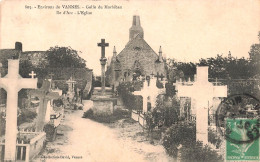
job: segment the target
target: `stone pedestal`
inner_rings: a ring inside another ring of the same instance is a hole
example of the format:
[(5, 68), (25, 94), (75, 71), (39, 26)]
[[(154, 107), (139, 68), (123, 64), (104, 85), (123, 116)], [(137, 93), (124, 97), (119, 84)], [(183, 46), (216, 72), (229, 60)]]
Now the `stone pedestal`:
[(117, 98), (113, 97), (112, 89), (111, 88), (107, 88), (105, 89), (105, 93), (103, 92), (101, 87), (95, 87), (91, 100), (93, 101), (93, 105), (92, 110), (93, 108), (94, 115), (101, 116), (105, 116), (112, 115), (114, 111), (114, 106), (115, 106), (117, 102)]

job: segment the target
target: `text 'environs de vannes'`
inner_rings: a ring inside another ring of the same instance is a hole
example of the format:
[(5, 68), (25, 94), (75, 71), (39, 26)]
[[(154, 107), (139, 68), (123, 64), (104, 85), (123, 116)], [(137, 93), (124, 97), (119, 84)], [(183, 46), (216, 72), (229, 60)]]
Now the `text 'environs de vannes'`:
[(78, 5), (55, 5), (57, 6), (51, 5), (39, 5), (33, 6), (25, 5), (25, 8), (28, 9), (35, 9), (33, 8), (40, 9), (122, 9), (122, 6), (114, 5), (84, 5), (86, 6)]

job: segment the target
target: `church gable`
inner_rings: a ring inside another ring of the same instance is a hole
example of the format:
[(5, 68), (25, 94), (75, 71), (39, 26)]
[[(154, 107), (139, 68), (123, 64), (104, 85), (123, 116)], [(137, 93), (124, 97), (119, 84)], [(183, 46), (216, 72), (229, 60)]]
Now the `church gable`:
[(129, 69), (131, 70), (136, 60), (137, 60), (142, 64), (144, 69), (145, 75), (148, 75), (148, 73), (152, 73), (154, 70), (154, 66), (155, 62), (158, 58), (158, 56), (153, 50), (146, 42), (144, 39), (142, 39), (138, 34), (134, 39), (130, 40), (124, 49), (119, 53), (117, 57), (119, 60), (123, 68), (122, 70), (126, 70)]
[(133, 16), (133, 22), (132, 26), (129, 31), (129, 41), (126, 45), (124, 49), (117, 55), (114, 47), (113, 55), (114, 61), (112, 61), (113, 66), (109, 66), (106, 74), (107, 78), (110, 78), (110, 83), (116, 85), (115, 81), (130, 81), (136, 77), (141, 75), (145, 76), (160, 73), (158, 74), (166, 76), (166, 72), (164, 62), (162, 58), (161, 46), (158, 54), (152, 49), (144, 39), (144, 32), (140, 24), (140, 16)]

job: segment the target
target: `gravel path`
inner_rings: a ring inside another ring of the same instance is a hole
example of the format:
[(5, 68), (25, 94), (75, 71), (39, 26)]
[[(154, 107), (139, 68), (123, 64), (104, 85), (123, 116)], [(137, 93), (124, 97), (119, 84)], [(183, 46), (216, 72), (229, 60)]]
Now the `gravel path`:
[(162, 146), (160, 145), (155, 146), (148, 143), (148, 141), (142, 141), (132, 138), (138, 130), (138, 125), (134, 126), (134, 124), (132, 125), (133, 131), (129, 130), (131, 127), (127, 129), (120, 127), (116, 126), (112, 128), (106, 125), (95, 122), (88, 119), (81, 118), (83, 112), (91, 106), (91, 101), (85, 101), (84, 111), (70, 111), (65, 114), (65, 119), (58, 131), (57, 139), (53, 142), (49, 142), (44, 150), (34, 161), (45, 161), (47, 162), (56, 161), (97, 162), (131, 162), (154, 161), (161, 161), (159, 162), (173, 161), (166, 155)]

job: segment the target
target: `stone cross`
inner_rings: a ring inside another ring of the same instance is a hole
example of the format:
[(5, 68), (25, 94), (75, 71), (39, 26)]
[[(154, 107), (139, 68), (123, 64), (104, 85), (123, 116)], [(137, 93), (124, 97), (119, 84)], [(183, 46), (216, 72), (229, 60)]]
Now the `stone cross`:
[(213, 97), (227, 97), (227, 86), (213, 86), (213, 84), (208, 81), (208, 66), (205, 66), (201, 67), (197, 67), (197, 71), (196, 80), (192, 86), (182, 85), (178, 85), (178, 94), (177, 92), (178, 97), (190, 97), (195, 100), (196, 116), (196, 140), (198, 141), (202, 141), (204, 145), (208, 143), (208, 106), (209, 102), (212, 102)]
[(33, 71), (28, 75), (32, 77), (30, 78), (33, 78), (37, 75), (33, 72), (35, 71)]
[(156, 104), (156, 100), (158, 95), (161, 94), (165, 94), (166, 92), (165, 88), (163, 88), (159, 89), (156, 84), (157, 80), (156, 78), (151, 78), (150, 80), (149, 93), (150, 91), (151, 106), (153, 108), (155, 108)]
[(35, 96), (39, 98), (40, 102), (37, 118), (36, 129), (37, 132), (43, 131), (43, 129), (45, 122), (46, 114), (47, 104), (49, 100), (54, 99), (58, 99), (59, 97), (59, 93), (55, 92), (52, 92), (50, 89), (50, 82), (46, 80), (44, 80), (41, 88), (39, 89), (30, 91), (30, 95)]
[(77, 82), (73, 80), (71, 76), (70, 79), (67, 81), (66, 82), (68, 85), (68, 91), (70, 92), (74, 92), (74, 84)]
[(151, 105), (152, 108), (154, 108), (156, 103), (157, 96), (160, 94), (164, 94), (166, 93), (165, 88), (159, 89), (156, 85), (156, 83), (157, 79), (152, 77), (150, 80), (150, 83), (148, 87), (148, 81), (145, 81), (143, 87), (141, 91), (134, 91), (133, 94), (136, 95), (141, 95), (143, 98), (143, 113), (147, 112), (147, 105), (148, 97), (150, 97)]
[(109, 43), (105, 43), (105, 39), (101, 39), (101, 43), (96, 44), (100, 47), (101, 47), (101, 57), (100, 61), (101, 65), (101, 79), (102, 91), (103, 96), (105, 92), (105, 67), (107, 59), (106, 60), (105, 53), (105, 47), (108, 47), (109, 45)]
[(53, 78), (54, 74), (52, 73), (51, 73), (48, 75), (52, 78), (49, 79), (53, 80)]
[(140, 90), (142, 91), (134, 91), (133, 93), (134, 95), (138, 95), (142, 96), (143, 100), (143, 113), (146, 113), (147, 111), (147, 106), (148, 96), (150, 96), (150, 92), (151, 93), (149, 89), (148, 82), (149, 81), (146, 81), (142, 84), (144, 84), (142, 89)]
[(105, 47), (108, 47), (109, 45), (109, 43), (105, 43), (105, 39), (101, 39), (101, 43), (98, 43), (98, 46), (101, 47), (101, 58), (105, 58)]
[(7, 161), (15, 161), (16, 146), (17, 132), (17, 120), (18, 98), (18, 92), (22, 89), (29, 89), (33, 88), (36, 89), (37, 87), (37, 79), (31, 78), (22, 78), (19, 74), (19, 60), (14, 60), (8, 59), (8, 73), (5, 77), (1, 78), (0, 79), (0, 88), (4, 88), (5, 89), (7, 93), (6, 114), (6, 123), (5, 144), (5, 151), (4, 160)]

